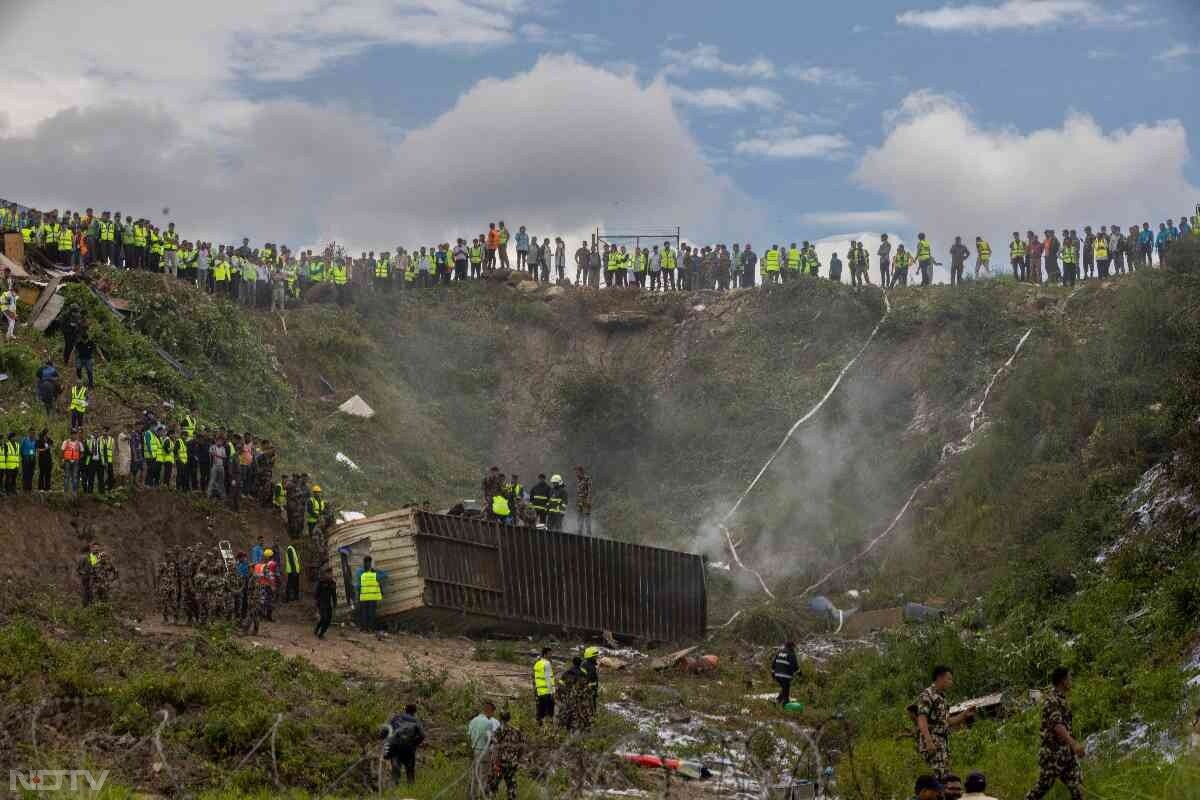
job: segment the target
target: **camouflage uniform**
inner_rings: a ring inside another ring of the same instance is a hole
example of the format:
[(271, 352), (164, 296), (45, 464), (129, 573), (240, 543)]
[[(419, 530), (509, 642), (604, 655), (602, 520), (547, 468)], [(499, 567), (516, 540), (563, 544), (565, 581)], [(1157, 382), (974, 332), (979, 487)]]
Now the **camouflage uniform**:
[(591, 496), (592, 486), (590, 476), (586, 475), (577, 478), (576, 508), (579, 519), (577, 525), (580, 533), (591, 536), (591, 521), (592, 501)]
[(1074, 752), (1058, 738), (1054, 728), (1062, 724), (1070, 734), (1073, 720), (1067, 696), (1055, 687), (1046, 691), (1043, 702), (1041, 730), (1042, 739), (1039, 751), (1039, 777), (1035, 787), (1026, 795), (1026, 800), (1042, 800), (1051, 790), (1056, 780), (1061, 780), (1068, 790), (1072, 800), (1082, 800), (1083, 794), (1081, 769)]
[(239, 600), (242, 594), (244, 586), (244, 579), (236, 569), (231, 569), (224, 575), (223, 598), (223, 605), (226, 617), (232, 621), (238, 620)]
[(261, 453), (257, 460), (255, 475), (256, 481), (255, 494), (264, 506), (270, 506), (272, 497), (273, 474), (275, 455), (273, 449)]
[(516, 800), (517, 796), (516, 778), (525, 745), (523, 734), (515, 728), (506, 724), (493, 734), (491, 745), (491, 766), (487, 789), (488, 796), (493, 797), (497, 794), (500, 782), (504, 780), (508, 800)]
[(117, 572), (111, 561), (106, 553), (100, 552), (93, 579), (93, 588), (94, 598), (99, 601), (107, 601), (113, 584), (118, 577)]
[(189, 548), (180, 555), (177, 569), (179, 585), (178, 599), (179, 609), (176, 615), (177, 619), (186, 619), (187, 624), (193, 624), (197, 618), (197, 603), (195, 594), (194, 575), (198, 563), (194, 548)]
[(559, 724), (569, 732), (588, 728), (591, 724), (591, 694), (586, 675), (579, 668), (573, 667), (564, 673), (557, 686), (556, 715)]
[(251, 582), (247, 592), (247, 607), (245, 617), (243, 621), (242, 630), (257, 635), (259, 628), (259, 622), (263, 612), (265, 587), (256, 585), (252, 576)]
[(936, 747), (930, 751), (925, 750), (919, 728), (916, 732), (916, 742), (917, 750), (933, 773), (940, 781), (949, 773), (949, 706), (943, 694), (934, 686), (930, 685), (919, 696), (916, 703), (916, 714), (926, 716), (930, 735)]
[(285, 508), (287, 523), (287, 530), (290, 537), (294, 538), (300, 535), (303, 529), (304, 518), (302, 501), (298, 483), (292, 479), (285, 483), (286, 500)]
[(93, 598), (93, 592), (95, 581), (95, 569), (91, 563), (90, 557), (90, 553), (84, 553), (79, 559), (77, 563), (76, 572), (80, 580), (82, 596), (81, 596), (83, 605), (86, 606), (90, 604)]
[(174, 549), (167, 551), (165, 558), (158, 566), (156, 578), (157, 594), (164, 623), (173, 623), (178, 621), (178, 576)]

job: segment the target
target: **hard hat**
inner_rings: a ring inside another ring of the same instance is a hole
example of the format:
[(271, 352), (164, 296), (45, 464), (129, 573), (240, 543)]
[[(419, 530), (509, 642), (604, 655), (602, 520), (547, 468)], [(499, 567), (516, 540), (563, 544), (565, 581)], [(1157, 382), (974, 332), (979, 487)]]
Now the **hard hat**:
[(270, 548), (266, 548), (263, 552), (263, 557), (269, 558), (273, 556), (273, 550)]
[(321, 493), (322, 491), (320, 485), (315, 485), (315, 483), (311, 490), (313, 494), (314, 493)]
[(552, 476), (551, 481), (552, 484), (561, 484), (563, 480), (561, 476), (556, 474)]
[(586, 659), (596, 658), (599, 654), (599, 648), (595, 646), (590, 646), (584, 649), (583, 656)]

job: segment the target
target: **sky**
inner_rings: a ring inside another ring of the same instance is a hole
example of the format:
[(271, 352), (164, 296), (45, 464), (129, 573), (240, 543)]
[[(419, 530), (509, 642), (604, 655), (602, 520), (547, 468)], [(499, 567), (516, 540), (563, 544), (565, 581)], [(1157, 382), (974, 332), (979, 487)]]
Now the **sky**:
[(213, 0), (198, 4), (126, 0), (117, 7), (80, 0), (54, 4), (7, 0), (0, 11), (0, 197), (40, 208), (112, 209), (178, 225), (184, 237), (313, 246), (335, 240), (357, 250), (420, 246), (482, 232), (490, 220), (574, 240), (597, 228), (614, 233), (681, 229), (686, 241), (768, 244), (820, 239), (830, 251), (853, 236), (871, 239), (882, 231), (907, 242), (924, 230), (943, 256), (955, 235), (1003, 242), (1013, 231), (1176, 219), (1200, 202), (1200, 0), (1030, 0), (818, 2), (582, 2), (562, 0)]

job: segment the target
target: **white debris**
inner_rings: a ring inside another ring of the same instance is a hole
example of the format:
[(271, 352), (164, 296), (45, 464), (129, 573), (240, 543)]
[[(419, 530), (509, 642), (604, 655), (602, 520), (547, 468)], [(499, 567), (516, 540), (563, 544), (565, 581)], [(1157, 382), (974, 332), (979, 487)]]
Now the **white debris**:
[(376, 412), (357, 394), (347, 400), (338, 407), (338, 410), (343, 413), (360, 418), (372, 418)]
[(730, 571), (732, 566), (727, 562), (721, 561), (719, 562), (708, 562), (707, 566), (711, 569), (719, 570), (724, 571)]
[(345, 465), (354, 471), (361, 471), (360, 467), (353, 461), (343, 453), (339, 451), (336, 454), (336, 461)]
[(341, 523), (349, 522), (365, 518), (366, 514), (355, 511), (344, 511), (339, 511), (338, 518), (339, 525)]

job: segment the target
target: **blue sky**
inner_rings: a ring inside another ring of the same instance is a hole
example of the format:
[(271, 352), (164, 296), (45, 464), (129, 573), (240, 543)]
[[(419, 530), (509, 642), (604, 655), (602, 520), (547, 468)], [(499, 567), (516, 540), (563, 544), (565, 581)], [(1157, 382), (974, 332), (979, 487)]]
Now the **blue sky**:
[(16, 3), (0, 36), (17, 66), (7, 94), (17, 97), (0, 132), (0, 192), (40, 206), (168, 205), (182, 228), (215, 238), (247, 235), (305, 244), (333, 238), (366, 248), (439, 240), (503, 216), (545, 232), (575, 236), (597, 225), (680, 225), (696, 240), (792, 240), (880, 230), (1005, 237), (1008, 229), (1176, 217), (1196, 202), (1200, 17), (1192, 0), (982, 0), (971, 4), (913, 1), (705, 3), (570, 2), (566, 0), (344, 0), (339, 4), (211, 1), (192, 19), (183, 11), (170, 32), (146, 22), (153, 39), (128, 52), (128, 18), (70, 0), (84, 20), (78, 41), (63, 42), (32, 3)]

